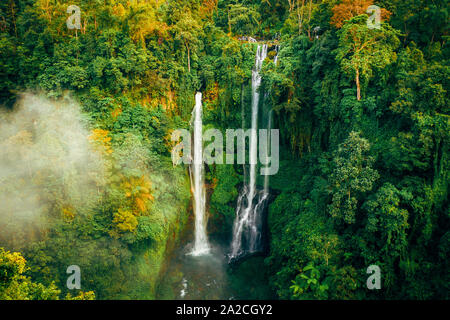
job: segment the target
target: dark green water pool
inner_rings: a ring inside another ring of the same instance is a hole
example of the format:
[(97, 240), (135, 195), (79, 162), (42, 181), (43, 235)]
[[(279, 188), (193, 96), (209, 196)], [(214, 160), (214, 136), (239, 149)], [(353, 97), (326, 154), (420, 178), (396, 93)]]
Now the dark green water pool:
[(231, 268), (228, 264), (228, 260), (226, 256), (227, 249), (218, 244), (212, 244), (212, 249), (210, 254), (201, 256), (195, 256), (189, 255), (190, 249), (189, 245), (179, 249), (171, 260), (167, 271), (158, 290), (158, 299), (177, 299), (181, 300), (186, 299), (223, 299), (227, 300), (232, 299), (273, 299), (274, 296), (268, 285), (267, 273), (263, 262), (264, 258), (260, 256), (257, 256), (246, 259), (242, 263), (236, 264)]

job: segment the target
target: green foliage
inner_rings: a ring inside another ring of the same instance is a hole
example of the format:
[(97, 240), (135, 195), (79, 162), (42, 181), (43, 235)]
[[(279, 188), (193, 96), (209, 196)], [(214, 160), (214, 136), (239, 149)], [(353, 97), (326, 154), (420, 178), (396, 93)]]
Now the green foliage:
[(381, 29), (369, 29), (366, 24), (368, 18), (366, 14), (351, 19), (345, 23), (338, 33), (339, 41), (339, 45), (336, 51), (336, 59), (341, 65), (343, 71), (354, 77), (357, 85), (357, 100), (360, 100), (361, 95), (360, 90), (360, 81), (368, 81), (371, 77), (374, 69), (381, 70), (393, 62), (396, 58), (395, 50), (398, 46), (400, 42), (398, 38), (399, 32), (394, 29), (388, 24), (382, 24)]
[[(397, 1), (380, 4), (392, 13), (392, 20), (383, 22), (380, 29), (367, 29), (365, 14), (348, 20), (339, 31), (329, 25), (333, 1), (321, 3), (310, 18), (321, 27), (317, 38), (305, 37), (305, 30), (298, 35), (297, 22), (293, 13), (286, 18), (277, 68), (265, 66), (263, 84), (271, 93), (270, 102), (276, 111), (275, 126), (280, 128), (282, 157), (279, 174), (271, 179), (271, 187), (280, 193), (271, 205), (269, 215), (270, 253), (265, 262), (271, 273), (271, 284), (281, 298), (326, 298), (330, 299), (397, 298), (428, 299), (432, 297), (448, 298), (446, 267), (448, 261), (435, 254), (438, 243), (445, 247), (449, 225), (448, 206), (448, 76), (448, 53), (443, 39), (448, 23), (439, 26), (429, 20), (433, 15), (438, 21), (446, 15), (444, 0), (431, 4)], [(378, 264), (383, 272), (382, 291), (375, 293), (365, 288), (365, 269), (371, 264)], [(311, 262), (320, 273), (320, 277), (306, 273), (298, 273)], [(329, 288), (322, 296), (317, 288), (311, 289), (313, 279)], [(315, 245), (315, 232), (328, 240)], [(322, 253), (328, 243), (331, 249), (327, 254)], [(315, 247), (322, 248), (321, 254), (315, 255)], [(430, 23), (425, 32), (424, 21)], [(308, 221), (309, 211), (315, 215)]]
[(378, 244), (384, 244), (381, 249), (385, 256), (393, 256), (398, 257), (405, 253), (407, 246), (407, 234), (409, 214), (407, 210), (400, 207), (400, 200), (407, 201), (412, 200), (412, 195), (406, 191), (401, 192), (392, 185), (387, 183), (376, 192), (374, 200), (368, 200), (365, 204), (368, 212), (367, 219), (367, 223), (366, 227), (369, 232), (375, 233), (377, 232), (381, 234)]
[(236, 34), (241, 35), (253, 35), (258, 27), (260, 16), (258, 12), (249, 7), (244, 6), (240, 4), (229, 5), (228, 14), (229, 20), (228, 22), (231, 27), (231, 31)]
[(356, 220), (355, 214), (357, 207), (357, 201), (358, 195), (371, 190), (374, 182), (378, 179), (379, 175), (377, 171), (371, 168), (374, 158), (367, 155), (370, 145), (368, 141), (360, 137), (358, 132), (350, 132), (349, 136), (338, 148), (333, 158), (334, 166), (333, 172), (330, 176), (330, 185), (332, 189), (332, 203), (329, 208), (330, 213), (333, 218), (344, 220), (347, 223), (354, 223)]
[(304, 267), (300, 273), (296, 276), (295, 280), (292, 280), (293, 285), (289, 288), (292, 290), (294, 298), (309, 299), (325, 299), (328, 297), (327, 292), (329, 288), (327, 284), (322, 284), (319, 282), (320, 278), (320, 271), (315, 267), (313, 263), (309, 263), (308, 265)]
[[(27, 270), (26, 261), (20, 253), (6, 251), (2, 248), (0, 248), (0, 300), (58, 300), (60, 292), (53, 282), (49, 286), (45, 286), (40, 283), (31, 282), (31, 279), (24, 274)], [(85, 300), (85, 297), (89, 297), (89, 301), (95, 299), (95, 295), (91, 292), (80, 292), (77, 300)]]
[(210, 198), (210, 203), (211, 211), (213, 214), (211, 218), (211, 225), (214, 225), (218, 229), (218, 233), (227, 237), (231, 234), (231, 228), (235, 215), (235, 199), (237, 198), (238, 194), (237, 186), (240, 181), (233, 167), (229, 165), (216, 165), (213, 172), (214, 190)]

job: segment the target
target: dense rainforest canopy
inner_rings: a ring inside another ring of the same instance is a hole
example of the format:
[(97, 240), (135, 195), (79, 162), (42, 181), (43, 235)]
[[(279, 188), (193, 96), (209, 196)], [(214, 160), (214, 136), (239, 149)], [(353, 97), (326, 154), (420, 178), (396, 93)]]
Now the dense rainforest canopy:
[[(270, 181), (272, 200), (268, 210), (268, 251), (264, 261), (271, 288), (279, 299), (448, 299), (450, 294), (449, 123), (449, 0), (379, 0), (3, 0), (0, 4), (0, 247), (0, 299), (72, 299), (155, 298), (163, 268), (189, 221), (190, 203), (189, 177), (185, 168), (171, 165), (171, 134), (176, 128), (188, 128), (196, 90), (203, 92), (204, 126), (222, 129), (241, 127), (241, 105), (250, 103), (249, 87), (257, 46), (248, 37), (268, 43), (270, 52), (262, 68), (262, 88), (273, 111), (274, 128), (280, 129), (280, 170)], [(207, 172), (209, 230), (212, 236), (229, 238), (243, 172), (240, 165), (208, 165)], [(78, 264), (83, 272), (83, 288), (75, 293), (66, 288), (67, 266)], [(367, 269), (371, 264), (381, 267), (382, 289), (367, 290)], [(81, 10), (80, 29), (67, 29), (68, 5), (77, 5)], [(369, 29), (367, 8), (373, 4), (381, 7), (381, 27)], [(273, 62), (275, 45), (279, 49), (277, 63)]]

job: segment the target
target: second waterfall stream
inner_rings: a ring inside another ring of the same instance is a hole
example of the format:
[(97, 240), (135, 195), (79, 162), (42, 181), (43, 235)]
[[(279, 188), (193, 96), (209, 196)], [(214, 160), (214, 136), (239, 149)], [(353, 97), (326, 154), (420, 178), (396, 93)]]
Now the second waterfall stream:
[[(244, 177), (244, 186), (238, 198), (236, 212), (236, 216), (233, 227), (233, 236), (231, 246), (230, 260), (238, 258), (247, 253), (253, 253), (261, 250), (262, 226), (262, 214), (269, 197), (268, 188), (268, 180), (265, 181), (265, 188), (259, 192), (256, 185), (258, 141), (257, 142), (258, 120), (260, 97), (259, 89), (261, 82), (261, 77), (260, 73), (262, 65), (267, 56), (268, 44), (258, 45), (255, 61), (255, 65), (252, 71), (252, 89), (251, 116), (250, 154), (249, 158), (250, 162), (248, 177)], [(265, 126), (270, 129), (271, 116)], [(247, 175), (247, 170), (244, 170), (244, 174)]]

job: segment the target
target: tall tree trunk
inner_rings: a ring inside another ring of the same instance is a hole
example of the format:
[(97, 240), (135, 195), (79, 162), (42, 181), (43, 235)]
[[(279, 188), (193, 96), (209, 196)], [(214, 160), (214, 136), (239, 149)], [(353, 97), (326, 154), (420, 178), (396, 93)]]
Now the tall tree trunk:
[(288, 0), (289, 4), (289, 12), (293, 12), (291, 11), (293, 10), (295, 5), (294, 4), (294, 0)]
[[(14, 9), (15, 3), (11, 1), (10, 3), (10, 7), (12, 20), (14, 27), (14, 31), (16, 38), (18, 37), (17, 33), (16, 18), (16, 13)], [(6, 21), (5, 24), (6, 26)]]
[(87, 23), (87, 19), (84, 19), (84, 23), (82, 29), (82, 33), (85, 34), (86, 33)]
[(311, 31), (310, 33), (311, 27), (311, 22), (312, 6), (312, 0), (310, 0), (309, 7), (308, 24), (308, 37), (311, 41)]
[(300, 11), (300, 5), (299, 0), (297, 0), (297, 12), (298, 20), (299, 30), (299, 34), (303, 33), (302, 32), (303, 18), (303, 12), (305, 0), (302, 0), (302, 4), (301, 9)]
[(361, 98), (360, 87), (359, 70), (360, 69), (356, 69), (356, 73), (355, 80), (357, 88), (357, 99), (359, 102)]
[(188, 71), (189, 73), (191, 69), (190, 68), (190, 49), (188, 44), (185, 40), (185, 44), (187, 49), (187, 53), (188, 57), (187, 55), (188, 63)]

